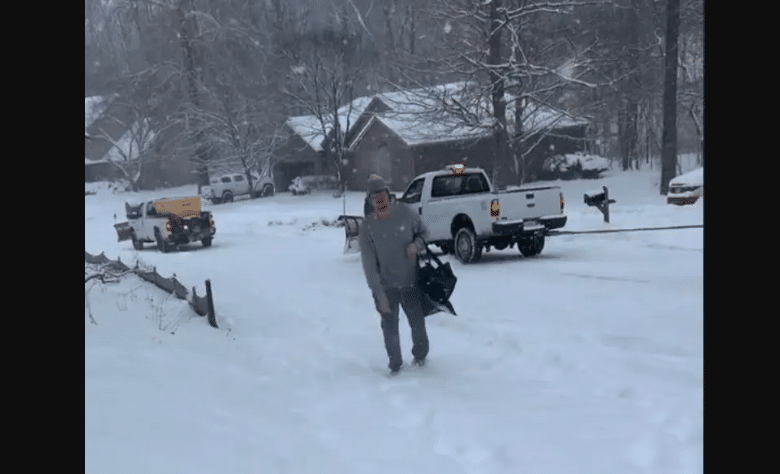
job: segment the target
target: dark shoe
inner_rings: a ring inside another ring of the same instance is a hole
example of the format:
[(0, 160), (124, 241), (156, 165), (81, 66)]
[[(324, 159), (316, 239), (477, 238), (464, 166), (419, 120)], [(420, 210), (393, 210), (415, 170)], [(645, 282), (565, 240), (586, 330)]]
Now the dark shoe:
[(401, 367), (401, 365), (396, 366), (390, 365), (388, 365), (391, 371), (391, 375), (395, 375), (396, 374), (400, 371)]
[(415, 358), (413, 362), (414, 365), (419, 366), (421, 367), (425, 365), (425, 358)]

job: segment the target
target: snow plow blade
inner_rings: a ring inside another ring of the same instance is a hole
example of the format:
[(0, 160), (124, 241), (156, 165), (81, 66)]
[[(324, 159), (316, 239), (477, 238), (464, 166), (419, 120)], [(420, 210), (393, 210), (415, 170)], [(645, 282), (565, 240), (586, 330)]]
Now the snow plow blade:
[(118, 242), (131, 239), (132, 228), (128, 222), (121, 222), (123, 223), (113, 224), (116, 230), (118, 235)]
[(360, 225), (363, 220), (363, 216), (356, 216), (342, 215), (337, 218), (344, 223), (345, 233), (346, 239), (343, 254), (356, 253), (360, 251), (358, 238)]

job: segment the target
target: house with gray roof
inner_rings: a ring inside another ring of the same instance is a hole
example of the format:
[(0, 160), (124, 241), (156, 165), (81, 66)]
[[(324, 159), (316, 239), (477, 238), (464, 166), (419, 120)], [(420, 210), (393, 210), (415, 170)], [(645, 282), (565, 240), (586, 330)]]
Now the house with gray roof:
[[(348, 189), (362, 190), (369, 175), (375, 173), (383, 177), (394, 191), (402, 191), (418, 174), (440, 169), (449, 164), (462, 163), (488, 170), (492, 168), (494, 150), (490, 104), (481, 104), (470, 100), (467, 83), (452, 83), (431, 88), (378, 94), (353, 100), (346, 140), (347, 178)], [(546, 157), (585, 150), (589, 120), (536, 104), (527, 104), (523, 110), (522, 121), (527, 153), (524, 170), (529, 182), (539, 175)], [(325, 137), (319, 124), (313, 117), (292, 117), (287, 122), (301, 144), (306, 143), (310, 150), (322, 158)], [(510, 136), (514, 134), (515, 101), (508, 97), (507, 120)], [(341, 127), (346, 127), (346, 107), (339, 110)]]

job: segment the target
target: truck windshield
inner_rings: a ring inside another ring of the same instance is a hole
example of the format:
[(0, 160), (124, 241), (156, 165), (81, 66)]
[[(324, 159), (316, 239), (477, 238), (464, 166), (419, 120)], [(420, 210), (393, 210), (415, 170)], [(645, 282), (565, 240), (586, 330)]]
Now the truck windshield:
[(400, 200), (407, 203), (415, 203), (421, 201), (423, 185), (424, 185), (424, 177), (413, 182), (408, 188)]
[(141, 203), (125, 203), (126, 213), (128, 219), (137, 219), (141, 217), (143, 204)]

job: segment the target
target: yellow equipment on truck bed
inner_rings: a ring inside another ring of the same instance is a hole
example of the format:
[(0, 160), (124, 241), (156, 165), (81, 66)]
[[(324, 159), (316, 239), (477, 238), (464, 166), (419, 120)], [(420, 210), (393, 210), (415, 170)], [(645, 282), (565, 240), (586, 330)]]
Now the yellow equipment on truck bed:
[(187, 197), (160, 198), (152, 201), (157, 212), (157, 215), (171, 215), (183, 218), (189, 218), (195, 216), (199, 216), (201, 212), (201, 199), (196, 196), (191, 196)]

